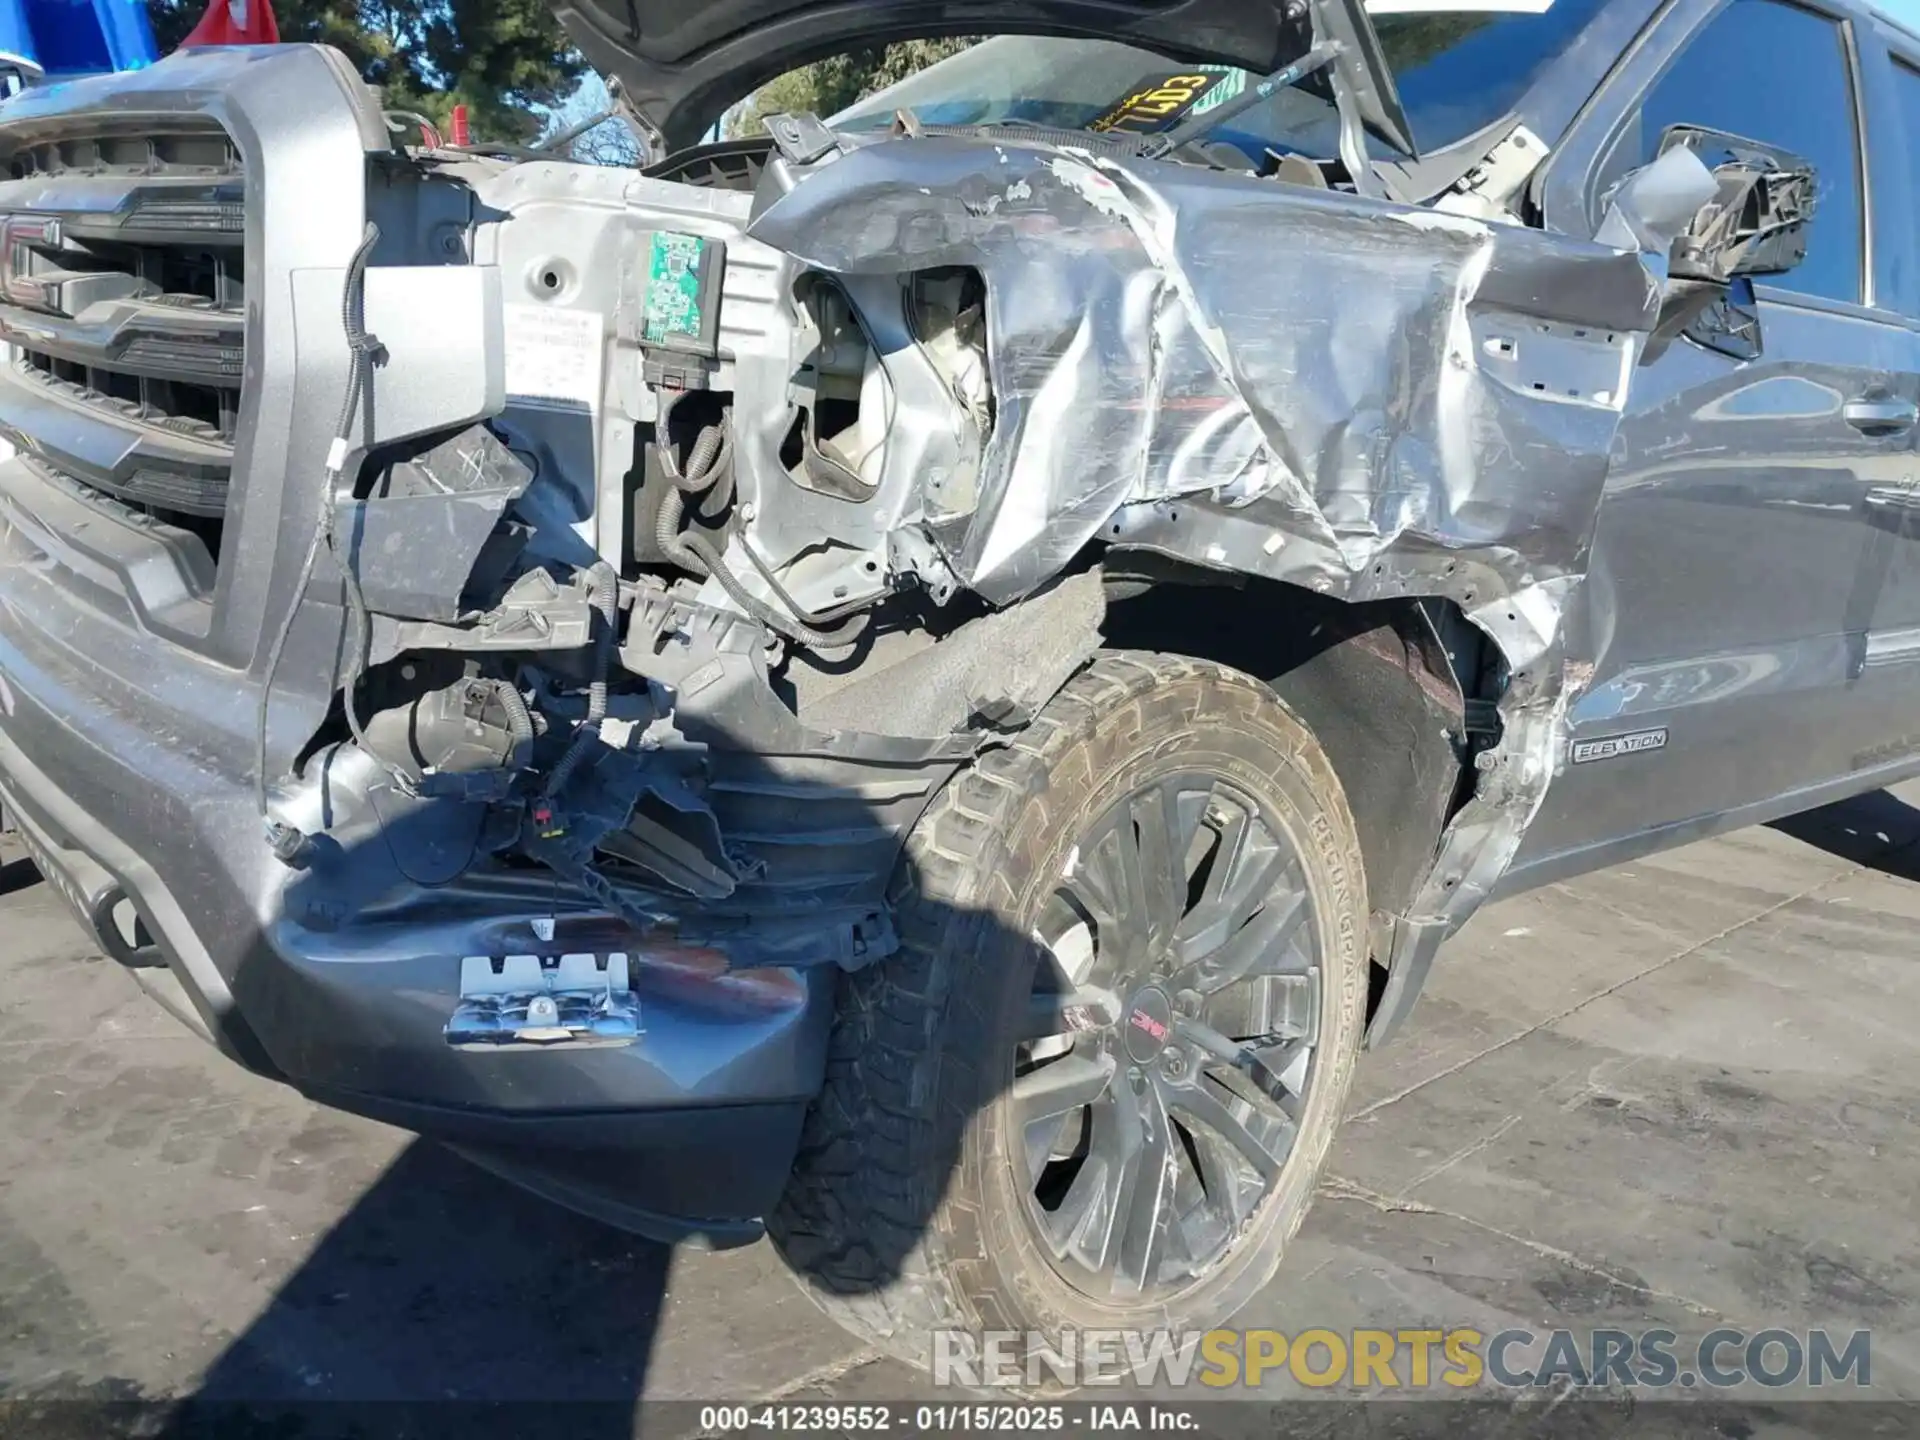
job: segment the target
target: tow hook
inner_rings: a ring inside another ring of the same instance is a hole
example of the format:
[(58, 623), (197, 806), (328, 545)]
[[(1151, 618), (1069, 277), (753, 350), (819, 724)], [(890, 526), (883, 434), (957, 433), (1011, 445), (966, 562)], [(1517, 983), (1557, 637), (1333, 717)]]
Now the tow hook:
[(556, 957), (525, 955), (463, 957), (461, 964), (460, 999), (443, 1032), (448, 1044), (460, 1050), (542, 1050), (625, 1046), (634, 1043), (641, 1033), (639, 1002), (630, 989), (628, 955), (618, 952), (605, 955), (573, 954)]

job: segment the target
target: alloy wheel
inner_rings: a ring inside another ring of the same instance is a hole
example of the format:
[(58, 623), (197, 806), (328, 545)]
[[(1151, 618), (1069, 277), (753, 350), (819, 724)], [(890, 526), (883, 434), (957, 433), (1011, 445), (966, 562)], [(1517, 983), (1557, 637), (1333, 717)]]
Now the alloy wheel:
[(1193, 770), (1158, 779), (1120, 800), (1096, 821), (1069, 857), (1034, 927), (1040, 962), (1004, 1105), (1016, 1179), (1031, 1230), (1061, 1278), (1095, 1299), (1127, 1301), (1190, 1282), (1216, 1268), (1253, 1227), (1291, 1152), (1313, 1076), (1320, 997), (1318, 926), (1300, 858), (1274, 812), (1220, 777)]

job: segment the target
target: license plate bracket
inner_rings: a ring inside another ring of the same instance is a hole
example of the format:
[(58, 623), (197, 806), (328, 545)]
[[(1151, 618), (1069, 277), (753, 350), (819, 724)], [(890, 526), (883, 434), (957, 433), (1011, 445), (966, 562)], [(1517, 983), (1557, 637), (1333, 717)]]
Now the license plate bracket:
[(633, 1044), (642, 1033), (639, 1002), (631, 992), (628, 955), (617, 952), (603, 955), (572, 954), (549, 958), (534, 955), (470, 956), (461, 958), (459, 1001), (444, 1030), (448, 1045), (461, 1050), (539, 1050), (618, 1047)]

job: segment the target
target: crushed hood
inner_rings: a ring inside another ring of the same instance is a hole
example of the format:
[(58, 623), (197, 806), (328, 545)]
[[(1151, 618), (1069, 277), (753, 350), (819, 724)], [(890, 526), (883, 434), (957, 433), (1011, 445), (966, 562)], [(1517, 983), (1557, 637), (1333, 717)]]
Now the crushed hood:
[(1063, 0), (972, 0), (959, 6), (938, 0), (618, 0), (553, 0), (554, 10), (586, 59), (604, 75), (618, 78), (634, 103), (674, 147), (694, 143), (728, 106), (758, 86), (799, 65), (851, 49), (934, 36), (1023, 33), (1119, 40), (1189, 62), (1230, 64), (1264, 75), (1292, 61), (1309, 49), (1316, 31), (1347, 46), (1331, 83), (1347, 85), (1369, 128), (1394, 147), (1411, 154), (1413, 145), (1393, 81), (1360, 0)]

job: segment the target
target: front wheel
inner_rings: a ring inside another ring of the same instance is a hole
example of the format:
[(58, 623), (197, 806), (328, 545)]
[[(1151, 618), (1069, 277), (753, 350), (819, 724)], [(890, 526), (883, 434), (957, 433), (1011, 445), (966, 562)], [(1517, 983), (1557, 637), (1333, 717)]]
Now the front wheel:
[(1233, 670), (1180, 657), (1110, 652), (1075, 679), (1008, 748), (985, 754), (932, 804), (910, 838), (894, 896), (903, 944), (899, 955), (844, 979), (825, 1088), (810, 1114), (793, 1178), (768, 1229), (804, 1285), (834, 1318), (891, 1354), (925, 1365), (932, 1332), (1207, 1326), (1227, 1319), (1271, 1277), (1310, 1200), (1350, 1085), (1364, 1012), (1366, 892), (1359, 846), (1339, 782), (1315, 738), (1265, 686)]

